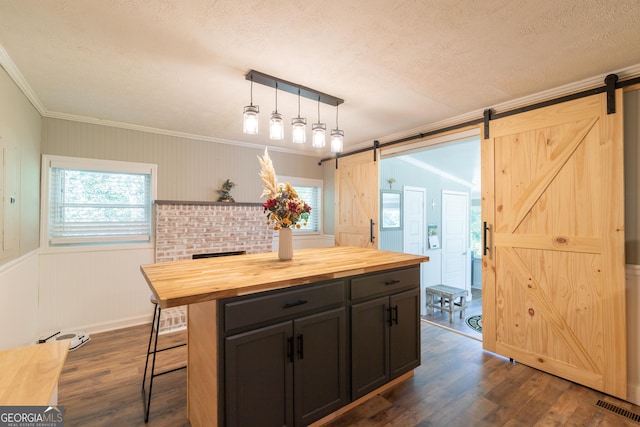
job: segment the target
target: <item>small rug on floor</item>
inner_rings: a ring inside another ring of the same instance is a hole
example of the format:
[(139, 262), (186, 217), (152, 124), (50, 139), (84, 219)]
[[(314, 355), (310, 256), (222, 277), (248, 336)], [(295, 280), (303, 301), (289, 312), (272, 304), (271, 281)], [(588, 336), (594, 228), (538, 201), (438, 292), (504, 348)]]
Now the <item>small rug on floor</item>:
[(473, 330), (479, 333), (482, 333), (482, 315), (474, 315), (470, 316), (465, 319), (465, 323)]

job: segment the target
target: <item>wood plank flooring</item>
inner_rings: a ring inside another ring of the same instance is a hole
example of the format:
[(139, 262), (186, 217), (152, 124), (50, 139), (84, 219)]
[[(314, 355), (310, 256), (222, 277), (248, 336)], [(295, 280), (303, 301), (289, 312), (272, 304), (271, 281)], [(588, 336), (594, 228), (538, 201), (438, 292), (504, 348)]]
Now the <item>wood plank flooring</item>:
[[(481, 342), (422, 322), (422, 364), (411, 379), (357, 407), (329, 423), (330, 427), (353, 426), (447, 426), (621, 426), (638, 427), (639, 424), (596, 406), (596, 402), (601, 399), (635, 413), (640, 413), (640, 408), (603, 394), (482, 351)], [(69, 354), (59, 384), (59, 404), (65, 406), (65, 426), (144, 426), (141, 385), (149, 326), (139, 326), (96, 335), (84, 346)], [(181, 370), (155, 379), (148, 427), (177, 427), (190, 425), (186, 417), (186, 370)], [(167, 356), (158, 364), (163, 368), (183, 363), (186, 357), (184, 347), (158, 357)], [(166, 344), (184, 339), (184, 332), (162, 337)]]

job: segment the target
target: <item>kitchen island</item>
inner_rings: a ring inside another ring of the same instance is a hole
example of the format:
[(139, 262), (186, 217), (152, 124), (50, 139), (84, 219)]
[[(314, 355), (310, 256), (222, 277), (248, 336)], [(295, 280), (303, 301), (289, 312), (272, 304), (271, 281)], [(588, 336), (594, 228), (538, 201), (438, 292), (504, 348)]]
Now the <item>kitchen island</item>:
[(162, 263), (141, 266), (141, 271), (162, 308), (188, 305), (188, 417), (192, 426), (250, 425), (256, 416), (263, 422), (270, 417), (280, 425), (308, 425), (336, 412), (352, 406), (384, 387), (410, 376), (420, 362), (419, 339), (419, 263), (428, 261), (427, 257), (401, 253), (349, 247), (296, 250), (293, 260), (279, 261), (275, 252)]

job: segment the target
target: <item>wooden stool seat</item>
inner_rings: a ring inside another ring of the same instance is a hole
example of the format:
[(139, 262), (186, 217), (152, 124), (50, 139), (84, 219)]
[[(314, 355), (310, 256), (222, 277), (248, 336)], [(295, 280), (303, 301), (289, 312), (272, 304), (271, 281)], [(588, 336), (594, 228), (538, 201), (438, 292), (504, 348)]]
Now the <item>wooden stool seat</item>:
[(450, 323), (453, 323), (453, 315), (456, 311), (460, 311), (460, 318), (463, 320), (466, 306), (466, 298), (469, 292), (465, 289), (457, 288), (441, 284), (426, 287), (426, 302), (428, 309), (428, 315), (433, 316), (435, 307), (436, 308), (449, 313)]

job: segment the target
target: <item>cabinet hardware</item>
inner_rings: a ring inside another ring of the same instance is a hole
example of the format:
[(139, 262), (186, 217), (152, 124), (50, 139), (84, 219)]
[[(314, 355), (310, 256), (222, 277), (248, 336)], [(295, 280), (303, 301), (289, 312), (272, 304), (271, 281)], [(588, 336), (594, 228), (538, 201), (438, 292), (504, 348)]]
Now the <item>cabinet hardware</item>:
[(399, 281), (401, 280), (394, 279), (393, 280), (389, 280), (384, 282), (384, 283), (386, 286), (393, 285), (401, 282)]
[(288, 352), (287, 356), (290, 362), (291, 363), (295, 362), (294, 361), (293, 337), (290, 337), (287, 339), (288, 343)]
[(392, 310), (389, 306), (389, 308), (387, 308), (387, 322), (390, 328), (392, 325)]
[(290, 303), (285, 303), (284, 308), (290, 308), (305, 304), (309, 301), (306, 300), (298, 300), (298, 301)]
[(297, 336), (298, 350), (298, 355), (299, 359), (303, 359), (304, 358), (303, 347), (303, 335), (301, 334)]
[(397, 305), (393, 307), (394, 314), (394, 318), (393, 319), (396, 325), (398, 324), (398, 307)]

